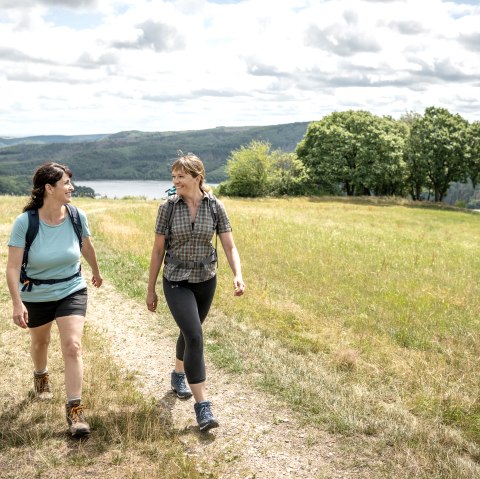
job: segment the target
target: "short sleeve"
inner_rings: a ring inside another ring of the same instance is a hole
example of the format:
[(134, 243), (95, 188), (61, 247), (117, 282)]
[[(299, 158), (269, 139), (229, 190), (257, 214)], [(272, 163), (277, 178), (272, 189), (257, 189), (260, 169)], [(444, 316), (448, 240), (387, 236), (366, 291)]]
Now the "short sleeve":
[(13, 227), (8, 244), (8, 246), (11, 246), (23, 248), (25, 247), (25, 240), (26, 234), (28, 227), (28, 213), (23, 213), (18, 215), (14, 222)]
[(88, 220), (85, 212), (82, 210), (78, 208), (79, 215), (82, 226), (82, 237), (87, 237), (91, 236), (91, 232), (90, 232)]
[(167, 216), (168, 204), (168, 200), (167, 200), (159, 206), (158, 212), (156, 220), (155, 231), (156, 234), (160, 234), (165, 235), (167, 230)]
[(218, 233), (232, 232), (232, 228), (225, 207), (221, 201), (217, 198), (216, 200), (218, 220)]

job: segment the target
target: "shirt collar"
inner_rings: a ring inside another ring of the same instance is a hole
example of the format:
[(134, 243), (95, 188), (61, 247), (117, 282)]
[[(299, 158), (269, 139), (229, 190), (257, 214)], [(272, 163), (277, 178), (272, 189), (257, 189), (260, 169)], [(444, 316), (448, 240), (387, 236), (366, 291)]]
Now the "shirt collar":
[[(185, 203), (183, 197), (177, 194), (176, 194), (174, 199), (173, 200), (174, 203), (176, 203), (180, 201), (180, 200)], [(209, 193), (205, 191), (203, 191), (203, 196), (202, 201), (209, 197)]]

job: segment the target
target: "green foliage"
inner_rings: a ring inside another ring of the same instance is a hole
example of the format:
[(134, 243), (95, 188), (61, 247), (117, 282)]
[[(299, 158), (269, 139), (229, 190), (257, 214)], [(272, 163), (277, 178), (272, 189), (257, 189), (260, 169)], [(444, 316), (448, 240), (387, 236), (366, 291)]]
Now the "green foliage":
[(469, 125), (467, 131), (467, 140), (466, 163), (466, 168), (470, 179), (474, 188), (480, 181), (480, 122), (478, 121)]
[(20, 196), (29, 194), (31, 189), (31, 181), (29, 178), (20, 176), (5, 176), (1, 175), (0, 178), (0, 195), (9, 194), (16, 195)]
[(407, 173), (405, 181), (407, 190), (414, 200), (420, 200), (422, 197), (422, 192), (426, 182), (427, 171), (425, 163), (421, 160), (420, 153), (421, 141), (418, 136), (413, 136), (410, 134), (412, 125), (421, 120), (421, 115), (413, 113), (409, 113), (401, 118), (400, 121), (408, 130), (407, 138), (404, 150), (404, 161), (406, 165)]
[(295, 153), (288, 153), (280, 150), (277, 150), (271, 153), (268, 187), (269, 194), (273, 196), (289, 195), (294, 196), (311, 193), (309, 186), (309, 181), (305, 166), (297, 157)]
[(224, 192), (231, 196), (248, 197), (256, 197), (263, 196), (267, 191), (268, 170), (270, 165), (270, 145), (267, 143), (253, 140), (247, 147), (243, 146), (239, 149), (232, 152), (227, 164), (227, 170), (229, 178), (227, 184), (220, 191)]
[(452, 181), (467, 181), (466, 153), (467, 141), (467, 122), (459, 115), (453, 115), (444, 108), (430, 107), (425, 110), (424, 116), (415, 120), (412, 125), (410, 135), (410, 154), (415, 160), (419, 182), (423, 181), (421, 177), (425, 173), (425, 185), (434, 192), (435, 201), (442, 201)]
[(74, 191), (73, 196), (76, 197), (87, 197), (94, 198), (95, 196), (95, 191), (91, 187), (74, 185), (75, 190)]
[(308, 186), (308, 178), (305, 167), (295, 154), (279, 150), (271, 151), (271, 143), (253, 140), (250, 144), (232, 152), (227, 164), (228, 181), (220, 185), (217, 190), (217, 194), (230, 196), (249, 197), (292, 195), (292, 196), (306, 194)]
[(349, 195), (400, 195), (403, 191), (405, 168), (403, 157), (403, 149), (405, 138), (405, 129), (389, 117), (380, 118), (368, 112), (350, 110), (343, 112), (335, 112), (318, 122), (310, 124), (304, 138), (297, 148), (297, 154), (308, 169), (311, 180), (321, 188), (334, 194), (342, 191)]
[[(151, 133), (135, 131), (121, 132), (116, 134), (87, 137), (80, 141), (76, 141), (71, 137), (65, 137), (64, 142), (59, 144), (63, 137), (36, 137), (31, 139), (32, 143), (22, 143), (17, 139), (17, 144), (7, 147), (0, 148), (0, 176), (23, 175), (30, 177), (37, 166), (46, 161), (55, 161), (69, 166), (74, 174), (74, 180), (113, 179), (131, 179), (168, 180), (170, 176), (169, 166), (176, 157), (176, 151), (180, 149), (185, 152), (191, 151), (198, 155), (204, 163), (208, 175), (207, 182), (218, 183), (226, 179), (225, 165), (232, 150), (237, 149), (253, 140), (269, 142), (275, 148), (280, 148), (286, 151), (293, 151), (306, 131), (307, 123), (291, 123), (293, 124), (256, 127), (221, 127), (205, 130), (173, 132), (155, 132)], [(51, 143), (45, 144), (50, 139)]]

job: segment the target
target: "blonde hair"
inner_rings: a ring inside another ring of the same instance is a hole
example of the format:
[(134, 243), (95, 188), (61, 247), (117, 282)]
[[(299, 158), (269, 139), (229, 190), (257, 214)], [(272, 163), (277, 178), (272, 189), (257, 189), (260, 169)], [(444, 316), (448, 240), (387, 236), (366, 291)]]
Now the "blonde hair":
[(192, 153), (182, 154), (184, 152), (178, 151), (179, 156), (173, 163), (171, 167), (171, 171), (178, 170), (183, 170), (186, 174), (190, 174), (195, 178), (200, 176), (200, 181), (199, 186), (201, 191), (205, 192), (209, 192), (210, 188), (204, 184), (205, 178), (205, 169), (203, 163), (197, 156)]

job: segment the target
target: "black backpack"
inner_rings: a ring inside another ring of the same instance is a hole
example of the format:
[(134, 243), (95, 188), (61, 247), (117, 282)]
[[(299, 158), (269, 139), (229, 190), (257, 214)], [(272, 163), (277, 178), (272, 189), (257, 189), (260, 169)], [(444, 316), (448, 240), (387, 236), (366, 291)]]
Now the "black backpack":
[[(28, 216), (28, 227), (25, 238), (25, 245), (20, 275), (20, 281), (24, 285), (21, 291), (31, 291), (33, 284), (37, 285), (42, 284), (53, 284), (70, 280), (80, 275), (80, 270), (75, 274), (67, 278), (42, 280), (29, 278), (26, 272), (26, 268), (28, 263), (28, 255), (31, 246), (38, 233), (39, 227), (39, 219), (38, 210), (34, 209), (27, 210)], [(81, 250), (83, 245), (82, 234), (82, 226), (78, 210), (74, 205), (65, 204), (66, 208), (74, 230), (78, 239)]]

